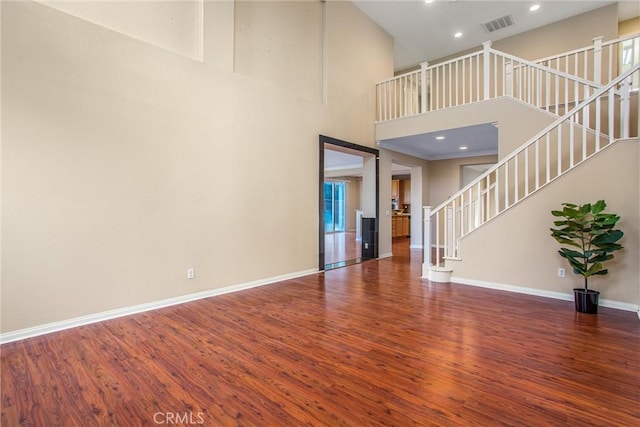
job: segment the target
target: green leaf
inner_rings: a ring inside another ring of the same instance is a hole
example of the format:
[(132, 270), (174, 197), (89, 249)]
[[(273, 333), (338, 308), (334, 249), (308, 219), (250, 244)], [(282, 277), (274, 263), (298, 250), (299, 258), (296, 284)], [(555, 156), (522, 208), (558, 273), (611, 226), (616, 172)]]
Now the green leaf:
[(588, 256), (584, 253), (580, 252), (566, 248), (563, 248), (560, 250), (568, 256), (574, 258), (583, 258), (581, 259), (588, 258)]
[(599, 273), (598, 272), (603, 270), (603, 267), (601, 263), (595, 263), (588, 268), (585, 274), (586, 277), (588, 277), (592, 275)]
[(582, 215), (585, 215), (591, 212), (591, 204), (589, 203), (582, 205), (579, 210)]
[(615, 243), (610, 243), (612, 244), (607, 244), (599, 245), (598, 247), (601, 251), (606, 252), (614, 252), (618, 250), (623, 249), (623, 246), (619, 244)]
[(614, 258), (614, 256), (609, 254), (604, 253), (598, 255), (594, 257), (589, 258), (588, 261), (590, 263), (602, 262), (610, 260)]
[(573, 269), (578, 271), (578, 274), (584, 275), (586, 271), (584, 267), (584, 263), (582, 261), (578, 261), (569, 257), (565, 256), (564, 257), (566, 258)]
[(598, 200), (591, 208), (591, 213), (596, 214), (600, 213), (601, 212), (606, 208), (606, 204), (604, 200)]
[(581, 212), (575, 209), (569, 208), (564, 208), (562, 212), (563, 212), (563, 216), (564, 216), (570, 219), (577, 219), (582, 218)]
[(598, 235), (592, 240), (592, 244), (599, 246), (604, 244), (615, 243), (623, 237), (624, 233), (620, 230), (611, 230), (606, 233)]
[(598, 223), (604, 226), (605, 225), (615, 225), (620, 219), (620, 217), (616, 215), (612, 215), (601, 219), (598, 219)]
[(560, 217), (564, 216), (564, 213), (562, 211), (552, 210), (551, 213), (553, 216)]
[(579, 248), (581, 248), (581, 245), (571, 240), (564, 237), (558, 236), (556, 236), (552, 234), (552, 235), (560, 244), (564, 244), (572, 246)]

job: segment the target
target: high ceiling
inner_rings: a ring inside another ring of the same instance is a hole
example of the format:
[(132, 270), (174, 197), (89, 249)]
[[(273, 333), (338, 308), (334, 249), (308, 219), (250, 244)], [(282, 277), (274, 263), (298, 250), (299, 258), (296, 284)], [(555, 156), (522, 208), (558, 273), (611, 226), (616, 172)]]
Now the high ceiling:
[[(481, 46), (487, 40), (496, 41), (583, 13), (616, 3), (612, 1), (580, 0), (569, 1), (529, 0), (505, 1), (457, 0), (438, 0), (428, 3), (423, 0), (353, 0), (354, 4), (394, 38), (395, 70), (403, 70), (413, 67), (425, 61), (431, 61), (452, 55), (458, 52)], [(491, 122), (482, 125), (380, 141), (380, 147), (430, 160), (493, 154), (498, 152), (498, 130)], [(619, 21), (623, 21), (640, 15), (640, 0), (618, 2)], [(508, 14), (513, 17), (514, 24), (490, 33), (481, 24)], [(536, 11), (529, 10), (534, 3), (540, 6)], [(462, 36), (458, 38), (453, 37), (456, 32), (461, 32)], [(443, 140), (435, 140), (436, 136), (445, 136)]]
[[(431, 3), (427, 3), (423, 0), (354, 0), (353, 3), (394, 38), (395, 70), (402, 70), (415, 66), (422, 62), (435, 60), (468, 49), (480, 46), (486, 40), (496, 41), (614, 3), (614, 1), (579, 0), (571, 1), (527, 0), (505, 1), (457, 0), (435, 0)], [(620, 21), (640, 15), (640, 1), (618, 1)], [(489, 34), (481, 24), (507, 14), (512, 14), (514, 24)], [(536, 3), (541, 6), (537, 11), (530, 11), (530, 7)], [(453, 37), (456, 32), (461, 32), (462, 36), (458, 38)]]

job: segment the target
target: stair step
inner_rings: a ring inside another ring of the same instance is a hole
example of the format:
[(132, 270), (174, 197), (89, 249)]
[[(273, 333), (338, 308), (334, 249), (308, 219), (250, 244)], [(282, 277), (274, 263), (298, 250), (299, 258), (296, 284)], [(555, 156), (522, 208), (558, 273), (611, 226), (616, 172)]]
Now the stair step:
[(451, 277), (453, 269), (452, 268), (431, 266), (427, 271), (423, 272), (423, 277), (432, 282), (441, 283), (446, 283), (450, 282)]

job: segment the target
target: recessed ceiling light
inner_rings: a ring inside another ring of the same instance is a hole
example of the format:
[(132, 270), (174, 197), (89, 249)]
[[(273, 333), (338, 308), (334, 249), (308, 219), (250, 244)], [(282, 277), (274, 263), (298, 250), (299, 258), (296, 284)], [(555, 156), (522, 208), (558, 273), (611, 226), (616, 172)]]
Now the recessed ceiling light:
[(540, 7), (540, 5), (539, 4), (535, 4), (531, 6), (529, 10), (533, 12), (534, 11), (538, 10)]
[(445, 137), (441, 135), (440, 136), (436, 136), (435, 139), (437, 140), (441, 140), (445, 139)]
[(425, 0), (425, 3), (431, 3), (435, 0)]
[(460, 146), (459, 149), (462, 150), (466, 150), (469, 148), (466, 146)]
[(455, 38), (459, 38), (462, 37), (463, 33), (461, 32), (456, 32), (454, 35)]

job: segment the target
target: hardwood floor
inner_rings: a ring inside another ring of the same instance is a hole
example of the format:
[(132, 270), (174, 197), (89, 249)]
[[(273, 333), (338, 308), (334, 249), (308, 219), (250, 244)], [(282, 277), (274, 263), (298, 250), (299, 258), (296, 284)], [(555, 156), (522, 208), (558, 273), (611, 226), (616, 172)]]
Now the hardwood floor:
[(356, 240), (356, 232), (337, 232), (333, 233), (325, 233), (325, 265), (329, 265), (352, 260), (360, 259), (362, 255), (361, 242)]
[(393, 249), (395, 256), (301, 278), (2, 345), (1, 426), (177, 425), (342, 426), (412, 425), (629, 426), (640, 424), (640, 323), (635, 313), (602, 308), (598, 316), (574, 313), (573, 303), (452, 284), (432, 284), (420, 280), (420, 252), (410, 252), (407, 242)]

